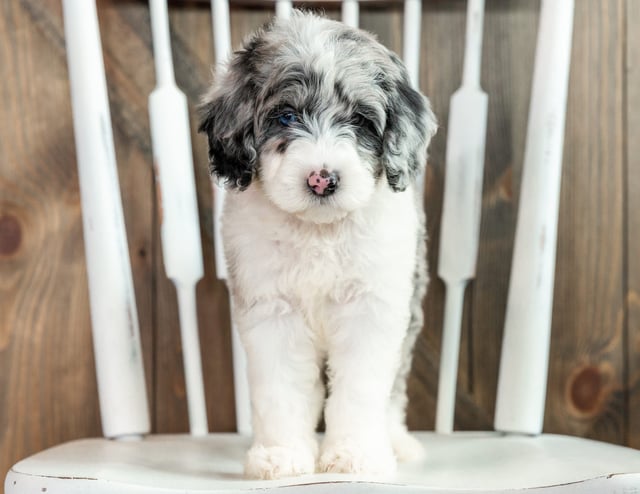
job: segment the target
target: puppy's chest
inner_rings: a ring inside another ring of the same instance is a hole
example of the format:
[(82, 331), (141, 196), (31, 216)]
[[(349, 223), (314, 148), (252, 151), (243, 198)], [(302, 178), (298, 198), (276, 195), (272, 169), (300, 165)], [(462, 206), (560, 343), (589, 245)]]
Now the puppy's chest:
[(273, 246), (272, 267), (277, 267), (276, 275), (278, 287), (281, 291), (295, 293), (303, 297), (315, 298), (325, 296), (336, 299), (347, 297), (362, 288), (368, 269), (369, 259), (362, 255), (364, 239), (351, 229), (320, 226), (316, 229), (303, 229), (289, 228), (275, 230), (270, 240)]

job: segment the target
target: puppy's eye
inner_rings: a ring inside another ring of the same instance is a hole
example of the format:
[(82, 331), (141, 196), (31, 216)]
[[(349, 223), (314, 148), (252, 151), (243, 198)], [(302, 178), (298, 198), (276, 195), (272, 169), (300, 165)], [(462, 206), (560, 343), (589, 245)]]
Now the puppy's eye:
[(292, 112), (285, 112), (278, 117), (278, 120), (280, 124), (286, 127), (298, 121), (298, 118), (296, 114)]

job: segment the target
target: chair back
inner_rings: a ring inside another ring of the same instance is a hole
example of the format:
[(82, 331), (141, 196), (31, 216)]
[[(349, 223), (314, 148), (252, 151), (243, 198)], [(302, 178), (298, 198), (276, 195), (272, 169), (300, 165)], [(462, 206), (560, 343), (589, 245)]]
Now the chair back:
[[(405, 0), (404, 4), (403, 37), (403, 59), (409, 72), (412, 83), (417, 87), (419, 83), (418, 76), (420, 68), (420, 50), (422, 10), (422, 0)], [(251, 430), (249, 391), (246, 373), (246, 358), (236, 330), (232, 327), (232, 343), (236, 408), (236, 424), (239, 432), (249, 434)], [(215, 51), (218, 63), (224, 63), (231, 50), (228, 0), (211, 0)], [(214, 231), (216, 246), (216, 267), (219, 279), (227, 279), (227, 270), (222, 249), (222, 239), (220, 231), (222, 207), (225, 193), (224, 188), (216, 186), (214, 190)], [(354, 0), (344, 0), (331, 2), (320, 2), (324, 5), (332, 3), (341, 8), (342, 20), (347, 25), (358, 27), (359, 21), (359, 2)], [(292, 2), (288, 0), (275, 0), (275, 15), (282, 18), (289, 17), (293, 8)], [(424, 189), (424, 176), (420, 176), (419, 182)], [(384, 2), (390, 4), (403, 2)]]
[[(149, 433), (148, 411), (135, 302), (119, 190), (95, 2), (87, 0), (63, 0), (68, 55), (88, 268), (93, 336), (104, 434), (109, 438)], [(510, 432), (541, 433), (545, 397), (554, 272), (559, 189), (574, 0), (542, 0), (539, 30), (519, 213), (496, 408), (496, 429)], [(207, 432), (197, 334), (186, 333), (183, 328), (183, 347), (187, 379), (187, 392), (192, 434)], [(403, 57), (413, 84), (419, 87), (422, 10), (421, 0), (374, 2), (378, 5), (404, 4)], [(237, 425), (239, 433), (251, 433), (251, 422), (245, 356), (234, 329), (232, 339)], [(211, 0), (216, 63), (223, 63), (231, 54), (229, 0)], [(214, 184), (214, 236), (217, 275), (222, 279), (228, 277), (219, 228), (225, 190)], [(169, 39), (165, 0), (151, 0), (155, 45)], [(371, 3), (345, 0), (317, 2), (323, 8), (341, 8), (343, 23), (358, 26), (360, 4)], [(288, 18), (294, 5), (290, 0), (277, 0), (265, 3), (280, 17)], [(182, 196), (196, 193), (187, 182), (181, 190)], [(154, 144), (154, 157), (157, 164), (162, 161)], [(163, 188), (163, 197), (173, 194), (171, 189)], [(164, 171), (160, 169), (157, 176), (161, 183)], [(424, 177), (419, 177), (420, 188), (424, 188)], [(313, 6), (316, 2), (306, 1), (305, 7)], [(159, 64), (158, 46), (153, 46)], [(157, 35), (156, 30), (165, 30), (165, 35)], [(181, 317), (181, 325), (189, 323)]]

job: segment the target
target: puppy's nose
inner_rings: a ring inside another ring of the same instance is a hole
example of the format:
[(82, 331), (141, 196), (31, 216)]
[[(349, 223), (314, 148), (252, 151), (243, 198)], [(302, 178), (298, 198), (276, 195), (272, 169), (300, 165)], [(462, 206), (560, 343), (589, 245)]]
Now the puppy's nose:
[(326, 169), (321, 169), (323, 170), (311, 172), (307, 180), (307, 185), (315, 195), (326, 197), (334, 193), (339, 185), (339, 174), (335, 171), (330, 172)]

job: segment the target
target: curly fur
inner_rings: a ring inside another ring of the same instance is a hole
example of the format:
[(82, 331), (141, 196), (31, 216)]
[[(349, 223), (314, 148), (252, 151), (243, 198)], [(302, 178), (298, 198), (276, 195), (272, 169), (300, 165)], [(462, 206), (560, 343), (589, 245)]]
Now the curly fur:
[[(422, 326), (421, 302), (426, 289), (426, 255), (424, 217), (415, 189), (415, 178), (425, 166), (429, 141), (437, 127), (427, 99), (411, 87), (403, 63), (369, 34), (311, 14), (296, 12), (289, 21), (276, 20), (249, 38), (219, 74), (204, 103), (201, 130), (208, 135), (211, 172), (228, 186), (222, 227), (234, 316), (248, 359), (254, 433), (254, 443), (247, 456), (246, 473), (250, 477), (271, 478), (322, 471), (385, 474), (395, 471), (396, 459), (410, 459), (420, 452), (405, 426), (406, 384), (414, 342)], [(324, 168), (340, 174), (340, 186), (329, 197), (320, 197), (309, 190), (306, 178)], [(321, 449), (317, 443), (315, 428), (324, 409), (326, 432)], [(328, 397), (321, 377), (326, 364), (328, 379)]]

